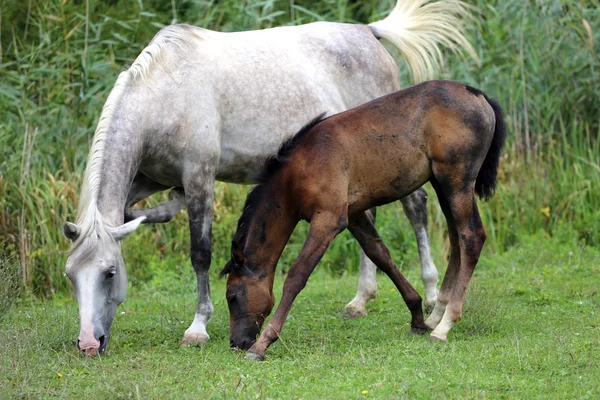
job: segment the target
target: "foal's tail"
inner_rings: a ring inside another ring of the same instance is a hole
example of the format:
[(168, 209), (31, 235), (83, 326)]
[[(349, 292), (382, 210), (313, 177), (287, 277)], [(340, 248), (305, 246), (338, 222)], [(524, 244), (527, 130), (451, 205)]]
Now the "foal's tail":
[(493, 109), (495, 116), (495, 125), (494, 134), (491, 145), (485, 158), (476, 180), (475, 185), (475, 191), (479, 197), (488, 200), (493, 196), (497, 182), (497, 174), (500, 156), (505, 141), (506, 131), (506, 127), (502, 110), (498, 103), (482, 93), (486, 100)]
[(398, 0), (396, 6), (386, 18), (368, 25), (377, 39), (384, 38), (391, 42), (406, 58), (407, 63), (411, 71), (414, 83), (433, 78), (434, 72), (442, 63), (442, 55), (439, 43), (455, 52), (464, 48), (472, 59), (478, 62), (478, 57), (475, 51), (465, 36), (465, 19), (473, 19), (471, 12), (478, 11), (476, 7), (467, 4), (459, 0), (441, 0), (433, 2), (429, 0)]

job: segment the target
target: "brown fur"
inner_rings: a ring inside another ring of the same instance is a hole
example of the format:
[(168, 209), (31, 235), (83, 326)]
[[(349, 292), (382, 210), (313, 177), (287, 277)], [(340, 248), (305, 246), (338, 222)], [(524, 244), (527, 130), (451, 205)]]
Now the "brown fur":
[[(502, 146), (504, 134), (499, 108), (482, 93), (458, 83), (441, 81), (431, 81), (388, 95), (356, 108), (333, 116), (311, 127), (296, 139), (292, 150), (286, 149), (286, 159), (266, 172), (262, 185), (256, 188), (241, 220), (245, 220), (243, 243), (233, 243), (239, 254), (228, 270), (228, 301), (233, 295), (246, 311), (244, 317), (232, 312), (230, 321), (232, 345), (248, 348), (273, 305), (261, 297), (272, 299), (273, 274), (279, 257), (297, 222), (303, 218), (311, 223), (307, 239), (285, 282), (281, 302), (275, 314), (257, 342), (249, 350), (255, 357), (262, 358), (266, 349), (279, 335), (292, 303), (335, 236), (346, 228), (354, 235), (369, 258), (393, 280), (411, 312), (413, 330), (423, 332), (428, 330), (423, 320), (420, 296), (399, 271), (365, 211), (370, 208), (400, 199), (430, 181), (435, 189), (448, 222), (450, 240), (452, 248), (448, 269), (442, 285), (440, 300), (452, 314), (455, 321), (460, 319), (466, 290), (485, 239), (485, 232), (478, 213), (475, 198), (475, 184), (484, 160), (493, 167), (497, 167), (497, 156)], [(496, 180), (494, 168), (492, 181), (482, 183), (486, 193), (492, 192)]]

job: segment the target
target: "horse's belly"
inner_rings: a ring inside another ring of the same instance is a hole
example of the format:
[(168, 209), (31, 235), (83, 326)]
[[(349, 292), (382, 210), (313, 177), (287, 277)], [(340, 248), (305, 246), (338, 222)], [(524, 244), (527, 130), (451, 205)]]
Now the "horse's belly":
[(242, 184), (250, 184), (256, 182), (256, 178), (260, 172), (265, 161), (268, 156), (275, 153), (275, 151), (269, 154), (258, 154), (248, 155), (228, 153), (222, 155), (216, 175), (216, 179), (220, 181)]
[(183, 186), (182, 181), (182, 169), (176, 166), (165, 167), (165, 165), (158, 163), (146, 163), (141, 165), (139, 169), (141, 173), (142, 173), (154, 181), (162, 185), (170, 187), (179, 187)]

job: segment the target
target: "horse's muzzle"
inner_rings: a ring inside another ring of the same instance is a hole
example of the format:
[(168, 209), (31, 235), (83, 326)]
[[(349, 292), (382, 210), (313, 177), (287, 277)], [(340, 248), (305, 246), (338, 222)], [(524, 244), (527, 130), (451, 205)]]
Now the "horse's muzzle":
[(95, 356), (99, 355), (105, 351), (108, 343), (108, 335), (103, 335), (98, 338), (98, 345), (91, 345), (84, 348), (80, 347), (80, 340), (78, 339), (76, 343), (77, 348), (86, 356)]

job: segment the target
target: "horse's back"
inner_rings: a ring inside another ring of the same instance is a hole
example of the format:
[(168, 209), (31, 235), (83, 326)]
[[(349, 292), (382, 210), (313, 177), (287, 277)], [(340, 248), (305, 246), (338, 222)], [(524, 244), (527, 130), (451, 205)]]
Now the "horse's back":
[(385, 49), (365, 26), (331, 23), (315, 23), (296, 27), (283, 27), (260, 31), (217, 34), (215, 39), (219, 45), (220, 104), (219, 113), (221, 124), (221, 155), (219, 173), (221, 179), (240, 181), (231, 171), (241, 171), (246, 174), (259, 171), (264, 158), (275, 153), (281, 142), (301, 128), (306, 122), (322, 112), (338, 113), (398, 89), (397, 67)]
[[(367, 26), (320, 22), (306, 25), (243, 32), (223, 33), (185, 25), (169, 26), (160, 31), (130, 69), (141, 79), (136, 79), (132, 96), (138, 109), (143, 110), (146, 128), (154, 137), (148, 141), (147, 154), (161, 154), (162, 160), (213, 158), (218, 159), (217, 179), (248, 184), (259, 171), (265, 158), (275, 153), (281, 142), (294, 133), (308, 120), (323, 112), (337, 113), (396, 90), (399, 85), (396, 64)], [(143, 164), (144, 173), (157, 177), (163, 167), (149, 160)], [(179, 168), (172, 168), (173, 174), (178, 175)], [(185, 144), (184, 154), (179, 144)]]

